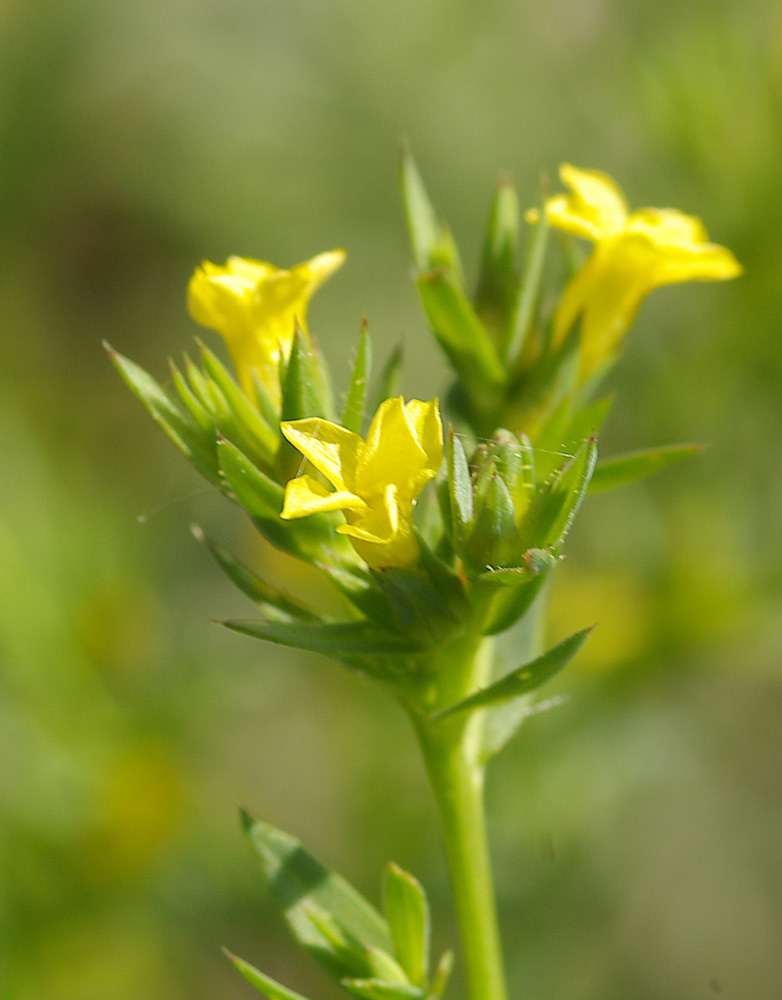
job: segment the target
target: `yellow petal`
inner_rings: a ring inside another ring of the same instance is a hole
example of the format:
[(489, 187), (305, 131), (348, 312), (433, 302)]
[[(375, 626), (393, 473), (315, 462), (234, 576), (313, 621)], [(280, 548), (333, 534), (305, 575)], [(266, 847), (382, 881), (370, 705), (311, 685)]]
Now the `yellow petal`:
[(288, 356), (297, 322), (306, 333), (306, 313), (310, 295), (344, 262), (344, 251), (334, 250), (319, 255), (289, 270), (281, 269), (266, 262), (231, 256), (223, 267), (206, 261), (195, 271), (188, 288), (188, 306), (191, 316), (199, 323), (219, 332), (225, 340), (244, 391), (252, 397), (253, 375), (257, 375), (274, 400), (279, 404), (280, 394), (278, 365), (281, 354)]
[(395, 487), (389, 484), (378, 504), (366, 515), (345, 514), (349, 522), (336, 530), (348, 536), (354, 549), (370, 568), (380, 570), (393, 567), (406, 568), (414, 565), (418, 561), (419, 549), (414, 532), (411, 505), (399, 505)]
[(362, 512), (368, 509), (361, 499), (347, 491), (330, 492), (319, 482), (306, 474), (287, 482), (283, 509), (280, 515), (282, 519), (293, 519), (307, 516), (316, 513), (338, 510), (346, 510)]
[(356, 468), (355, 489), (358, 494), (368, 499), (383, 494), (389, 484), (394, 484), (401, 498), (413, 500), (427, 481), (435, 475), (442, 459), (441, 429), (435, 403), (425, 404), (414, 401), (417, 405), (410, 411), (400, 396), (382, 402), (369, 429), (366, 444), (360, 453)]
[(360, 436), (346, 429), (320, 418), (307, 418), (302, 420), (283, 422), (280, 426), (282, 434), (339, 490), (353, 491), (357, 457), (364, 444)]
[(622, 192), (609, 176), (598, 171), (581, 170), (566, 164), (560, 168), (561, 179), (571, 190), (571, 195), (559, 195), (547, 200), (545, 207), (549, 224), (586, 239), (598, 242), (616, 235), (622, 228), (627, 220), (628, 208)]

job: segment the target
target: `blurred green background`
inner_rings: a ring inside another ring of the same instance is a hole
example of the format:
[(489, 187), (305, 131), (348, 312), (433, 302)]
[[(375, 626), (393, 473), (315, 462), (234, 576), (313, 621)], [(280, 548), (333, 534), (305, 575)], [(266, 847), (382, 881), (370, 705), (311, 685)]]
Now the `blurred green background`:
[(188, 532), (194, 520), (274, 574), (291, 571), (255, 546), (231, 506), (213, 497), (123, 387), (100, 347), (102, 337), (161, 377), (198, 332), (184, 311), (184, 288), (195, 263), (236, 253), (289, 266), (322, 250), (344, 245), (348, 264), (314, 299), (309, 318), (341, 385), (365, 309), (381, 360), (403, 338), (407, 354), (406, 394), (431, 398), (446, 378), (416, 303), (395, 174), (400, 137), (407, 135), (435, 202), (450, 222), (473, 274), (492, 187), (503, 169), (516, 179), (523, 203), (534, 201), (541, 169), (552, 175), (562, 159), (616, 176), (633, 205), (674, 206), (703, 217), (714, 240), (732, 248), (747, 269), (739, 282), (664, 288), (646, 301), (612, 385), (618, 395), (603, 453), (688, 439), (710, 444), (704, 455), (644, 485), (591, 500), (573, 534), (552, 607), (552, 639), (597, 620), (601, 625), (556, 690), (568, 696), (560, 708), (536, 716), (498, 764), (488, 790), (512, 998), (543, 1000), (776, 1000), (782, 993), (782, 531), (780, 384), (782, 380), (782, 16), (775, 0), (669, 3), (613, 0), (392, 0), (166, 0), (8, 0), (0, 9), (0, 426), (5, 457), (0, 498), (0, 997), (18, 1000), (233, 1000), (254, 995), (219, 953), (224, 944), (297, 989), (325, 999), (335, 990), (283, 934), (237, 826), (238, 803), (293, 832), (376, 900), (381, 867), (391, 857), (420, 877), (433, 893), (439, 947), (455, 942), (434, 812), (404, 719), (379, 693), (317, 658), (294, 655), (221, 630), (212, 620), (252, 612)]

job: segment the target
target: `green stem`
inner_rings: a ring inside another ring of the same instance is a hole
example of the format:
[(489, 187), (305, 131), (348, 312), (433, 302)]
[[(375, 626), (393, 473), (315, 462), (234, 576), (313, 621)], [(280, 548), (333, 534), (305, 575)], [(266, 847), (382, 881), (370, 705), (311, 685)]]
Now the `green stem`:
[[(471, 1000), (506, 1000), (506, 988), (486, 825), (483, 792), (484, 769), (481, 760), (482, 720), (479, 713), (467, 721), (456, 719), (432, 723), (419, 716), (414, 722), (443, 826), (446, 854), (461, 933), (465, 969)], [(489, 650), (484, 647), (472, 660), (464, 685), (464, 694), (485, 682), (490, 663)]]

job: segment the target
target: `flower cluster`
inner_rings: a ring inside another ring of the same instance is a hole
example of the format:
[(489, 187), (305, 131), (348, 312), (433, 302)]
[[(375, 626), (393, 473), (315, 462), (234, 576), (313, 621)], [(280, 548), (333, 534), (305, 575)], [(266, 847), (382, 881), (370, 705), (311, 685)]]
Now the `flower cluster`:
[[(535, 636), (549, 580), (586, 493), (639, 479), (693, 453), (692, 446), (669, 446), (597, 461), (597, 437), (612, 400), (593, 396), (601, 378), (613, 364), (643, 298), (654, 288), (676, 282), (733, 278), (741, 269), (728, 249), (709, 243), (701, 221), (668, 208), (630, 211), (618, 186), (604, 174), (563, 165), (560, 178), (570, 191), (550, 197), (525, 215), (530, 227), (521, 270), (519, 201), (508, 181), (500, 184), (492, 205), (475, 293), (469, 292), (454, 239), (436, 215), (408, 153), (402, 157), (402, 191), (423, 312), (455, 375), (444, 401), (449, 423), (445, 449), (439, 399), (407, 401), (397, 393), (398, 355), (393, 355), (377, 384), (372, 381), (370, 332), (363, 326), (350, 379), (341, 405), (306, 330), (309, 297), (345, 260), (341, 249), (321, 254), (289, 270), (232, 256), (223, 267), (206, 262), (195, 271), (187, 291), (191, 317), (223, 336), (235, 372), (202, 345), (199, 366), (187, 359), (183, 371), (172, 365), (173, 392), (113, 350), (111, 356), (128, 385), (180, 450), (217, 489), (245, 510), (254, 525), (275, 547), (312, 565), (344, 600), (342, 617), (311, 607), (200, 534), (226, 573), (255, 603), (259, 617), (224, 624), (251, 637), (320, 653), (382, 684), (407, 712), (417, 734), (451, 845), (452, 878), (463, 933), (467, 979), (475, 998), (503, 1000), (501, 958), (485, 855), (470, 868), (473, 853), (485, 851), (480, 795), (484, 768), (518, 729), (529, 710), (529, 696), (570, 661), (589, 634), (583, 627), (549, 650), (520, 645), (518, 635)], [(245, 817), (247, 834), (294, 935), (354, 996), (371, 1000), (440, 1000), (451, 965), (447, 955), (430, 976), (428, 912), (422, 887), (398, 868), (386, 875), (384, 916), (286, 834)], [(558, 295), (542, 294), (551, 227), (595, 244), (583, 265)], [(241, 974), (273, 1000), (300, 997), (236, 958)], [(523, 626), (505, 646), (521, 663), (499, 659), (493, 637)]]

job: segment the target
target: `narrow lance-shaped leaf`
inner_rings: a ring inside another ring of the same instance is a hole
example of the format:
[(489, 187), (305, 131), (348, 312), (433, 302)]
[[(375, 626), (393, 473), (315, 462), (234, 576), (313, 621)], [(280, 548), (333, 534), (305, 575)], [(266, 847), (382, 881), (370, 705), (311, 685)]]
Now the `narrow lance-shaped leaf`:
[(376, 979), (346, 979), (342, 979), (342, 985), (352, 994), (365, 1000), (426, 1000), (424, 991), (409, 984), (395, 984)]
[(689, 444), (685, 445), (673, 445), (634, 452), (606, 460), (596, 465), (588, 489), (589, 493), (598, 493), (641, 480), (660, 471), (668, 466), (698, 454), (703, 450), (702, 446)]
[(505, 383), (505, 372), (486, 330), (467, 299), (449, 275), (442, 270), (425, 272), (418, 280), (419, 295), (434, 335), (470, 392), (478, 395), (497, 389)]
[(413, 876), (392, 863), (386, 869), (384, 884), (384, 908), (396, 955), (412, 985), (424, 987), (428, 976), (428, 961), (430, 941), (430, 920), (428, 902), (423, 888)]
[(362, 324), (357, 351), (348, 392), (342, 416), (342, 426), (356, 433), (361, 433), (368, 383), (371, 371), (371, 344), (366, 319)]
[(519, 215), (518, 200), (515, 189), (509, 179), (503, 178), (498, 185), (493, 200), (483, 249), (475, 301), (476, 310), (486, 324), (495, 334), (495, 340), (504, 340), (515, 310), (516, 286), (516, 260), (519, 226)]
[(317, 615), (292, 597), (270, 584), (206, 535), (197, 525), (192, 525), (191, 530), (195, 538), (204, 544), (232, 582), (253, 601), (260, 604), (272, 605), (292, 618), (305, 621), (313, 622), (318, 620)]
[(213, 352), (200, 343), (201, 360), (204, 368), (219, 387), (238, 425), (242, 430), (244, 436), (249, 437), (264, 456), (270, 461), (279, 445), (279, 436), (276, 428), (279, 422), (276, 416), (270, 423), (256, 410)]
[(400, 179), (403, 204), (410, 237), (413, 258), (417, 268), (422, 271), (431, 267), (431, 252), (438, 240), (440, 229), (436, 216), (409, 148), (405, 145), (402, 150), (400, 160)]
[(227, 483), (238, 504), (245, 509), (263, 535), (276, 547), (297, 557), (316, 562), (328, 562), (335, 553), (350, 559), (355, 557), (345, 537), (337, 533), (335, 524), (327, 514), (314, 515), (302, 521), (291, 522), (282, 520), (279, 515), (283, 505), (284, 492), (282, 487), (251, 462), (237, 447), (227, 440), (221, 439), (217, 442), (220, 468), (224, 478), (223, 489)]
[(332, 917), (355, 941), (389, 952), (392, 946), (386, 923), (376, 909), (339, 875), (314, 858), (296, 838), (268, 824), (259, 822), (243, 811), (242, 819), (246, 835), (289, 927), (297, 941), (332, 973), (338, 976), (354, 975), (352, 963), (346, 967), (344, 960), (312, 919), (313, 911)]
[(509, 673), (496, 682), (432, 716), (431, 722), (465, 711), (472, 711), (494, 705), (501, 704), (534, 691), (557, 673), (573, 658), (585, 641), (592, 629), (591, 627), (579, 631), (531, 662)]
[(308, 1000), (304, 996), (284, 986), (240, 958), (225, 950), (223, 950), (234, 966), (247, 981), (270, 1000)]
[(532, 230), (528, 245), (523, 275), (518, 291), (513, 327), (505, 351), (504, 359), (507, 370), (513, 371), (520, 361), (524, 347), (535, 322), (536, 310), (539, 298), (548, 239), (549, 228), (545, 218), (545, 212), (540, 211), (538, 221)]
[(153, 419), (202, 475), (213, 483), (219, 482), (218, 468), (215, 456), (213, 435), (205, 433), (191, 417), (182, 413), (157, 381), (143, 369), (105, 344), (106, 349), (113, 363), (130, 389), (143, 404)]
[(212, 435), (216, 433), (215, 419), (195, 395), (179, 369), (173, 361), (169, 359), (169, 365), (174, 385), (181, 400), (190, 415), (204, 434)]
[(222, 623), (234, 631), (253, 637), (285, 646), (333, 655), (344, 653), (375, 654), (411, 653), (420, 651), (423, 647), (396, 633), (387, 632), (366, 621), (330, 623), (319, 625), (304, 623), (292, 623), (245, 620), (227, 620)]

